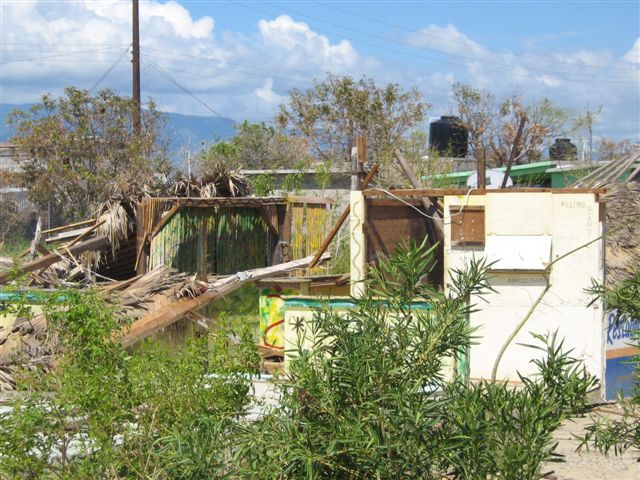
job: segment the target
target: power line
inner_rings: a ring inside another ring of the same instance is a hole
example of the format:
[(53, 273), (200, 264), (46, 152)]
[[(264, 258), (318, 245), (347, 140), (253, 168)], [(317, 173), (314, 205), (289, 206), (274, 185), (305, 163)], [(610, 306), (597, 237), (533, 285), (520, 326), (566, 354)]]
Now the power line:
[(116, 60), (107, 70), (94, 84), (89, 90), (89, 92), (91, 92), (108, 76), (111, 72), (121, 61), (128, 52), (129, 51), (128, 47), (126, 48), (125, 48), (121, 54)]
[(97, 49), (86, 50), (59, 54), (31, 58), (5, 61), (0, 62), (0, 64), (6, 64), (28, 62), (56, 58), (81, 54), (93, 53), (100, 52), (116, 48), (120, 48), (126, 45), (120, 45), (116, 47), (105, 47)]
[[(276, 72), (278, 77), (271, 75), (274, 71), (273, 69), (229, 61), (225, 59), (224, 62), (226, 64), (243, 67), (253, 70), (261, 70), (266, 72), (275, 78), (289, 78), (293, 80), (302, 80), (307, 81), (313, 79), (307, 75), (303, 76), (294, 74), (282, 74), (282, 72)], [(156, 50), (167, 54), (176, 55), (180, 57), (191, 58), (211, 62), (216, 60), (204, 57), (191, 55), (179, 52), (169, 51), (162, 49), (150, 47), (144, 47), (145, 50)], [(206, 65), (212, 68), (231, 71), (241, 71), (224, 67), (216, 66), (207, 63)], [(195, 65), (205, 65), (205, 64), (189, 62), (183, 60), (179, 60), (185, 63), (191, 63)], [(175, 60), (172, 58), (161, 57), (156, 55), (159, 58), (164, 58), (168, 60)]]
[(169, 74), (162, 69), (145, 55), (141, 55), (143, 59), (161, 75), (175, 85), (184, 92), (200, 103), (210, 111), (219, 117), (223, 117), (223, 116), (198, 97), (183, 86)]
[[(469, 68), (468, 64), (419, 55), (414, 53), (375, 44), (366, 41), (341, 34), (337, 34), (333, 32), (317, 30), (317, 32), (338, 36), (351, 41), (376, 48), (385, 50), (400, 54), (434, 62), (454, 65)], [(365, 32), (324, 20), (283, 7), (278, 7), (293, 14), (331, 25), (341, 29), (376, 38), (389, 42), (412, 48), (420, 48), (415, 46), (377, 35)], [(590, 82), (583, 80), (564, 77), (563, 80), (578, 83), (614, 83), (618, 84), (636, 82), (633, 80), (608, 79)], [(603, 78), (598, 76), (566, 72), (557, 72), (532, 68), (528, 70), (560, 76), (573, 75), (582, 75), (594, 78)], [(509, 73), (515, 77), (533, 78), (532, 75), (515, 72), (511, 70), (501, 70), (485, 68), (486, 71), (502, 74)], [(229, 0), (232, 4), (267, 15), (273, 15), (273, 13), (268, 11), (244, 4)], [(460, 56), (463, 58), (473, 61), (481, 61), (484, 63), (496, 63), (482, 59)], [(267, 2), (261, 2), (275, 8), (279, 8)], [(513, 65), (502, 64), (509, 68), (513, 68)], [(459, 55), (447, 54), (450, 56), (457, 56)], [(439, 54), (445, 52), (435, 51)], [(426, 50), (433, 50), (426, 48), (421, 48)]]
[(212, 69), (237, 73), (264, 78), (268, 77), (285, 81), (306, 82), (313, 80), (313, 77), (308, 76), (302, 77), (302, 76), (282, 74), (282, 73), (259, 67), (255, 67), (255, 70), (265, 70), (266, 73), (254, 73), (249, 71), (237, 69), (221, 67), (219, 66), (206, 63), (189, 61), (180, 58), (168, 57), (154, 54), (150, 55), (146, 55), (158, 59), (167, 60)]
[[(455, 43), (469, 47), (468, 43), (430, 33), (428, 34), (419, 30), (415, 30), (399, 25), (358, 13), (327, 3), (316, 0), (311, 0), (316, 4), (360, 18), (401, 30), (411, 33), (444, 40), (450, 43)], [(553, 59), (527, 54), (521, 54), (493, 49), (483, 46), (482, 48), (489, 52), (523, 58), (547, 62), (562, 63), (572, 66), (579, 66), (574, 63), (557, 59)], [(616, 70), (627, 72), (638, 72), (639, 68), (626, 68), (599, 66), (595, 65), (583, 64), (580, 67), (600, 69), (605, 69), (609, 71)]]

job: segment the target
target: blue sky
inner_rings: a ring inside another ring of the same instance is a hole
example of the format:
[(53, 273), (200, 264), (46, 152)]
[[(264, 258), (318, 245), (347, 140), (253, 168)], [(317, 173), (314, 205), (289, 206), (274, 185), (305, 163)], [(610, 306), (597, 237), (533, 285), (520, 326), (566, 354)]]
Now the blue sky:
[[(474, 2), (470, 1), (406, 2), (301, 1), (297, 2), (183, 1), (141, 1), (142, 84), (144, 97), (153, 97), (161, 108), (182, 113), (210, 115), (214, 112), (237, 119), (270, 119), (291, 88), (305, 88), (328, 72), (355, 76), (368, 75), (380, 83), (396, 82), (408, 88), (416, 86), (433, 106), (428, 115), (438, 116), (451, 110), (450, 89), (457, 80), (488, 90), (499, 97), (517, 93), (530, 102), (545, 97), (576, 112), (603, 105), (595, 134), (638, 139), (640, 110), (640, 2), (554, 2)], [(130, 90), (130, 67), (127, 45), (130, 41), (130, 3), (126, 1), (1, 1), (0, 101), (5, 103), (34, 102), (43, 92), (60, 93), (66, 84), (95, 89), (108, 87), (125, 94)]]

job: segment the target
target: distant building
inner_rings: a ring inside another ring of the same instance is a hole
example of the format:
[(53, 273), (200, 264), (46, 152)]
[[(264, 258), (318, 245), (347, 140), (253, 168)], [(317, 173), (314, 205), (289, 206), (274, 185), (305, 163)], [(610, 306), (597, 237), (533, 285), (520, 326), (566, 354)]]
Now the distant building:
[(19, 151), (15, 145), (6, 143), (0, 143), (0, 172), (8, 172), (17, 174), (21, 172), (21, 168), (19, 160), (26, 157), (24, 153)]
[(22, 171), (20, 163), (20, 159), (25, 158), (26, 154), (22, 153), (14, 144), (0, 143), (0, 208), (7, 208), (13, 211), (35, 210), (34, 204), (28, 200), (28, 189), (19, 186), (19, 176)]

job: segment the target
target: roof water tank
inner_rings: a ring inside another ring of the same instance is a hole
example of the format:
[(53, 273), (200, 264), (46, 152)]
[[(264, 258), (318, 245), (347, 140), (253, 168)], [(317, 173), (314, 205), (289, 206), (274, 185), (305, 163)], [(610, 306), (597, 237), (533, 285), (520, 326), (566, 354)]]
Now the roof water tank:
[(459, 118), (454, 116), (443, 116), (439, 119), (431, 122), (429, 132), (429, 145), (431, 149), (436, 150), (442, 155), (452, 157), (465, 157), (468, 149), (468, 133), (465, 127), (461, 125)]
[(554, 144), (550, 146), (549, 151), (549, 156), (550, 160), (560, 161), (575, 160), (577, 159), (577, 148), (575, 144), (573, 144), (569, 138), (557, 138)]

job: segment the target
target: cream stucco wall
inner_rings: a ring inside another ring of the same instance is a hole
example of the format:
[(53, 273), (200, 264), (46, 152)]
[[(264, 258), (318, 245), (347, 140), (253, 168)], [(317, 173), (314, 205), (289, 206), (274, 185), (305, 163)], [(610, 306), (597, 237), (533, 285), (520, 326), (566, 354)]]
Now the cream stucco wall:
[[(604, 240), (600, 239), (550, 266), (549, 278), (551, 286), (527, 323), (507, 349), (502, 359), (497, 378), (518, 381), (517, 371), (527, 376), (535, 370), (530, 360), (540, 354), (521, 344), (532, 343), (531, 332), (543, 334), (557, 330), (565, 340), (565, 349), (574, 349), (573, 355), (581, 357), (591, 373), (602, 379), (604, 366), (604, 330), (603, 307), (601, 301), (588, 306), (592, 298), (585, 291), (591, 284), (592, 278), (601, 283), (604, 279)], [(449, 210), (466, 205), (483, 205), (485, 209), (485, 236), (546, 236), (551, 238), (550, 260), (553, 260), (601, 236), (603, 232), (597, 195), (584, 193), (516, 192), (496, 192), (483, 195), (445, 196), (445, 285), (450, 282), (449, 269), (461, 267), (474, 257), (478, 258), (487, 256), (486, 246), (452, 246)], [(472, 298), (481, 310), (472, 314), (470, 320), (478, 338), (470, 353), (470, 378), (489, 378), (499, 349), (545, 288), (547, 281), (543, 270), (519, 269), (491, 271), (490, 283), (496, 291), (483, 296), (484, 300)], [(499, 253), (505, 256), (526, 256), (529, 252), (517, 252), (519, 242), (514, 238), (512, 250)], [(549, 244), (531, 239), (533, 244)]]

